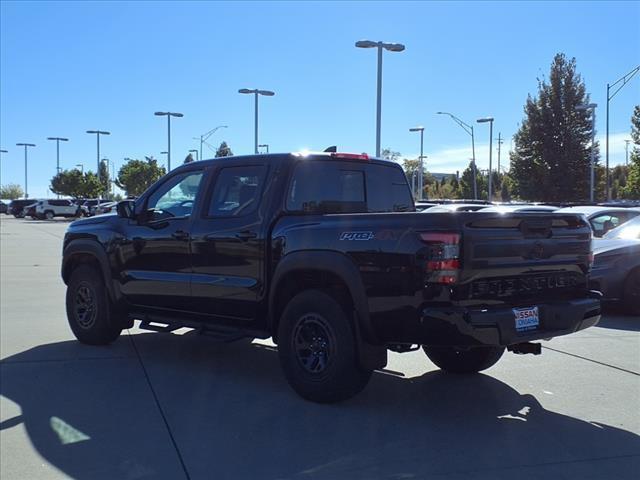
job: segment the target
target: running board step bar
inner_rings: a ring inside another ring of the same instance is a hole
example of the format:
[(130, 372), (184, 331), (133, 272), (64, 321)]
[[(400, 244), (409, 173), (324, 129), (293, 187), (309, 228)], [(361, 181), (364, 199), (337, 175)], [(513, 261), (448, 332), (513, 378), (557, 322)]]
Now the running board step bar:
[(182, 328), (182, 325), (176, 324), (161, 324), (160, 322), (156, 322), (147, 320), (142, 320), (139, 326), (140, 329), (149, 330), (164, 333), (169, 333)]

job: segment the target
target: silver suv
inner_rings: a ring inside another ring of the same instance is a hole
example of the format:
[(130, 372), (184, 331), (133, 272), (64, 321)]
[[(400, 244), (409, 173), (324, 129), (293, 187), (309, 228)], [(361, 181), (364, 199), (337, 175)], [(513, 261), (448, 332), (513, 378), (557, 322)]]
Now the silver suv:
[(53, 199), (49, 200), (41, 200), (37, 202), (35, 210), (37, 218), (50, 220), (56, 217), (74, 217), (78, 215), (79, 207), (75, 203), (67, 199)]

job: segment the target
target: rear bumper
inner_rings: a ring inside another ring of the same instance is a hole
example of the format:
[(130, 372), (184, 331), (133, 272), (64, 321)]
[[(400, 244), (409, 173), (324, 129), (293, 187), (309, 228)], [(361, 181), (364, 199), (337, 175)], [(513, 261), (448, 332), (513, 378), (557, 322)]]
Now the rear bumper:
[(594, 292), (590, 297), (531, 305), (539, 308), (539, 326), (534, 330), (520, 332), (516, 330), (513, 308), (507, 307), (474, 309), (470, 308), (450, 307), (424, 308), (416, 331), (411, 335), (416, 338), (411, 342), (433, 345), (453, 345), (472, 346), (481, 345), (506, 346), (530, 341), (550, 338), (569, 334), (595, 325), (599, 322), (601, 315), (600, 301), (598, 292)]

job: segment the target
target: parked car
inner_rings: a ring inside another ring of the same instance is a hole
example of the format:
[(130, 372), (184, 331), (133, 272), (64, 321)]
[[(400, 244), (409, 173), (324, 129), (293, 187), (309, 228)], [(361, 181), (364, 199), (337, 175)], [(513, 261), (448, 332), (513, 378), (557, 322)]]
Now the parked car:
[(92, 207), (94, 207), (103, 200), (99, 199), (87, 199), (82, 203), (81, 207), (81, 211), (83, 216), (90, 216)]
[(428, 208), (438, 205), (437, 203), (434, 203), (426, 201), (421, 201), (419, 200), (415, 202), (415, 207), (416, 211), (422, 211)]
[(99, 215), (107, 213), (114, 212), (118, 202), (105, 202), (107, 203), (102, 203), (95, 206), (93, 215)]
[(9, 214), (10, 214), (17, 218), (24, 218), (23, 207), (34, 204), (38, 199), (26, 199), (17, 199), (12, 201), (9, 205)]
[(441, 204), (424, 209), (421, 213), (451, 212), (472, 212), (481, 210), (488, 207), (488, 204), (468, 203), (450, 203), (448, 204)]
[(351, 397), (365, 387), (374, 370), (386, 366), (388, 349), (406, 353), (421, 345), (426, 356), (443, 370), (456, 373), (473, 373), (492, 367), (505, 352), (541, 354), (541, 345), (532, 341), (564, 335), (595, 325), (600, 319), (600, 300), (588, 290), (591, 237), (588, 222), (580, 215), (460, 212), (455, 215), (416, 213), (404, 173), (399, 164), (362, 155), (335, 153), (279, 154), (221, 158), (184, 164), (168, 173), (136, 200), (119, 202), (116, 215), (80, 219), (70, 224), (64, 237), (61, 275), (67, 287), (66, 308), (69, 325), (78, 340), (91, 345), (111, 343), (138, 318), (140, 327), (166, 333), (185, 326), (228, 340), (271, 337), (277, 343), (280, 362), (288, 383), (301, 397), (318, 402), (336, 402)]
[(0, 213), (3, 214), (8, 214), (8, 205), (4, 200), (0, 200)]
[(558, 210), (558, 207), (549, 206), (545, 205), (527, 204), (502, 204), (500, 205), (490, 206), (480, 210), (486, 212), (491, 212), (508, 213), (519, 212), (521, 213), (532, 212), (536, 213), (553, 212)]
[(591, 287), (602, 292), (605, 300), (622, 302), (626, 310), (630, 313), (640, 315), (640, 215), (610, 231), (602, 239), (594, 239), (593, 245), (594, 253), (594, 262), (591, 277)]
[(79, 208), (73, 201), (66, 199), (44, 199), (38, 201), (35, 207), (35, 214), (37, 218), (51, 220), (56, 217), (65, 217), (67, 218), (79, 216)]
[(110, 203), (112, 202), (110, 200), (102, 199), (89, 199), (84, 202), (82, 209), (84, 216), (95, 216), (97, 207), (103, 204)]
[(32, 219), (37, 219), (38, 217), (36, 213), (36, 210), (37, 202), (30, 205), (25, 206), (23, 209), (21, 216), (25, 218), (29, 217)]
[(567, 207), (556, 210), (556, 213), (576, 213), (584, 215), (588, 220), (592, 228), (594, 236), (599, 238), (606, 234), (608, 231), (621, 225), (632, 218), (640, 215), (640, 209), (634, 208), (613, 207), (591, 206), (575, 206), (573, 207)]
[(606, 233), (603, 237), (605, 239), (636, 239), (640, 240), (640, 216), (637, 216), (632, 219)]

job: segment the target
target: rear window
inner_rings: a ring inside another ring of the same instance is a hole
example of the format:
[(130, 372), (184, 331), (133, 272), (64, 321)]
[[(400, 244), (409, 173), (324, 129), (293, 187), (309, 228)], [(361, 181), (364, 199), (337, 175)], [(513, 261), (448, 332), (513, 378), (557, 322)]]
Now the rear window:
[(315, 161), (302, 161), (296, 167), (288, 190), (286, 206), (289, 211), (312, 213), (353, 213), (410, 211), (414, 209), (410, 191), (403, 173), (399, 168), (375, 164), (364, 164), (353, 162)]

